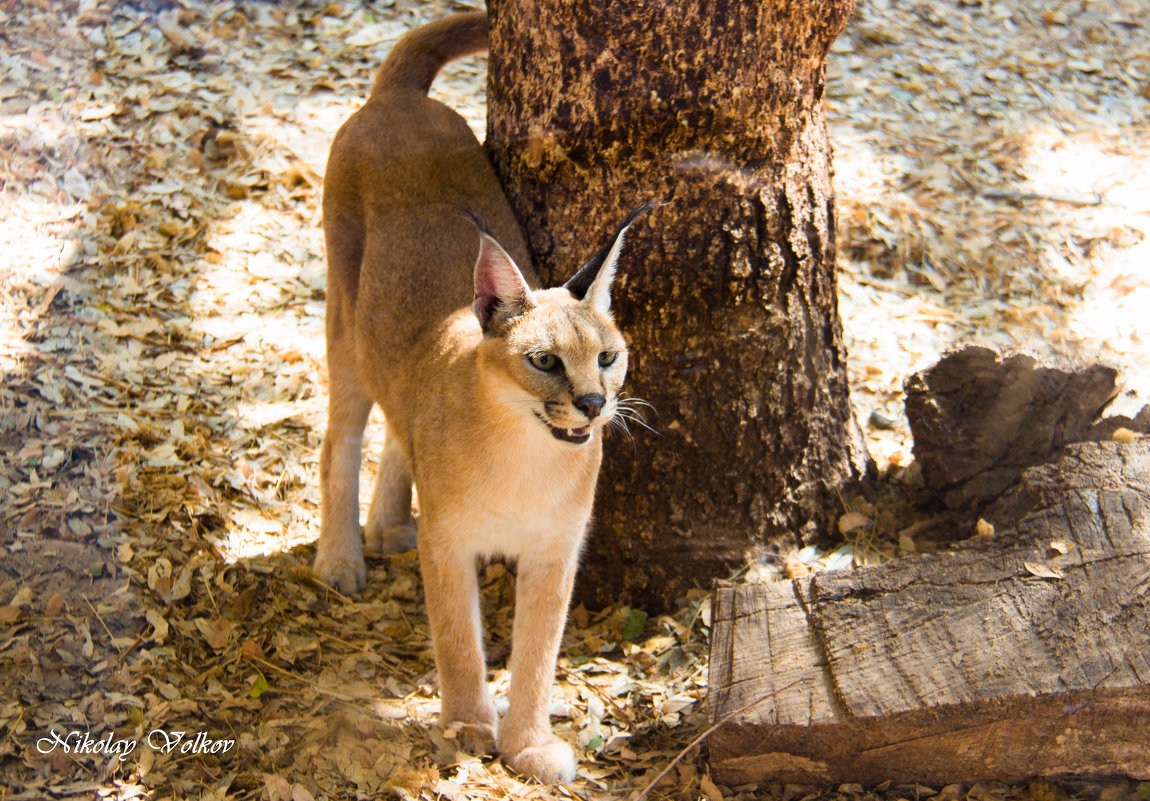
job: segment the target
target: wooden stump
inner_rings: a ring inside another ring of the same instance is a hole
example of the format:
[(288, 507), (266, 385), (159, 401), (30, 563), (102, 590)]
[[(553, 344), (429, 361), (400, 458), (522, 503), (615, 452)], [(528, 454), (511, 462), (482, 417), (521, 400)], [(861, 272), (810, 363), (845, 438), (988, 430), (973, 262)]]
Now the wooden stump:
[(1097, 363), (1076, 371), (1046, 366), (1023, 354), (1001, 357), (993, 349), (969, 347), (949, 353), (933, 367), (910, 377), (906, 383), (906, 412), (914, 440), (914, 453), (927, 487), (938, 493), (950, 509), (974, 512), (997, 498), (1017, 482), (1024, 468), (1052, 459), (1066, 443), (1109, 439), (1116, 428), (1123, 427), (1150, 433), (1150, 408), (1133, 420), (1119, 416), (1098, 420), (1102, 410), (1120, 394), (1117, 370)]
[(731, 719), (710, 737), (711, 760), (717, 779), (730, 786), (755, 782), (878, 783), (886, 780), (946, 783), (1057, 774), (1150, 776), (1150, 464), (1150, 439), (1130, 442), (1088, 442), (1065, 445), (1053, 461), (1016, 472), (1011, 490), (981, 512), (996, 533), (969, 538), (953, 550), (904, 558), (881, 566), (817, 574), (786, 583), (719, 588), (715, 595), (711, 671), (712, 720)]

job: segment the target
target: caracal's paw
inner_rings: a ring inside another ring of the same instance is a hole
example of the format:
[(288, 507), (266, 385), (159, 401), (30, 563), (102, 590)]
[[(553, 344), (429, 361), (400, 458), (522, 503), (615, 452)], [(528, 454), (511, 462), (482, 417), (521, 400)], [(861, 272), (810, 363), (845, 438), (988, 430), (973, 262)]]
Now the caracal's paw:
[(459, 750), (472, 755), (487, 755), (495, 753), (496, 729), (493, 724), (481, 723), (465, 723), (461, 721), (455, 721), (446, 727), (445, 735), (456, 740)]
[(576, 763), (574, 753), (570, 746), (558, 738), (554, 738), (545, 744), (526, 747), (514, 753), (504, 753), (504, 763), (516, 772), (527, 778), (534, 779), (544, 784), (569, 783), (575, 779), (576, 771)]
[(366, 568), (362, 558), (350, 558), (342, 554), (334, 553), (332, 549), (327, 549), (320, 545), (313, 566), (313, 571), (320, 580), (346, 596), (356, 594), (366, 586)]
[(440, 719), (446, 737), (455, 738), (460, 750), (474, 755), (495, 754), (498, 719), (490, 695), (485, 690), (465, 704), (458, 696), (452, 696), (449, 700), (445, 700)]
[(403, 553), (416, 547), (416, 526), (414, 521), (410, 520), (404, 523), (387, 527), (375, 527), (369, 524), (366, 528), (365, 535), (365, 549), (367, 553), (376, 554)]

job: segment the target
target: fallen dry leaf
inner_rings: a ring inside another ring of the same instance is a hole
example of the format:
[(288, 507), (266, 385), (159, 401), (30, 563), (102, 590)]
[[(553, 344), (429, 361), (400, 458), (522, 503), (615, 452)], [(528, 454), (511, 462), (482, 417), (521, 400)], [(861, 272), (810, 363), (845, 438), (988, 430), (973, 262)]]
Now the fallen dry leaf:
[(866, 515), (859, 512), (848, 512), (839, 517), (837, 525), (840, 535), (847, 536), (859, 529), (872, 523), (871, 519)]
[(57, 592), (49, 598), (45, 605), (45, 613), (49, 615), (58, 615), (63, 613), (67, 609), (67, 605), (62, 595)]
[(1054, 579), (1063, 579), (1065, 575), (1061, 568), (1055, 565), (1050, 565), (1026, 561), (1023, 566), (1030, 574), (1041, 578)]
[(1124, 427), (1119, 427), (1113, 431), (1111, 437), (1113, 441), (1125, 443), (1129, 443), (1137, 441), (1140, 435)]

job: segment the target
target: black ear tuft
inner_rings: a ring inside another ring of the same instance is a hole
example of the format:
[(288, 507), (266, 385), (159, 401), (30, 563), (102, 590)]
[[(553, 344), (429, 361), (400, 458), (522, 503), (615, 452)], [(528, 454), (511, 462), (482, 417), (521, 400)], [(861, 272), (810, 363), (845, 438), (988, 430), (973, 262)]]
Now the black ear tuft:
[(563, 286), (570, 291), (577, 300), (584, 300), (588, 290), (596, 278), (620, 238), (639, 216), (653, 208), (665, 204), (652, 202), (642, 205), (631, 212), (618, 226), (612, 239), (592, 258), (583, 265)]
[(487, 236), (491, 236), (485, 222), (481, 216), (471, 208), (462, 204), (452, 203), (451, 205), (464, 217), (471, 222), (481, 235)]

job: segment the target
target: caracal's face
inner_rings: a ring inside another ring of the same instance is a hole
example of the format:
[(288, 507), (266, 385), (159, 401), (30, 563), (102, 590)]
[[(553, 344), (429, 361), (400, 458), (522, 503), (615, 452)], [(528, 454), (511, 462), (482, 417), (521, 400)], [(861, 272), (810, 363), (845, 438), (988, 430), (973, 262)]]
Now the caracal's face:
[(497, 336), (487, 338), (483, 345), (485, 362), (499, 374), (501, 399), (517, 413), (534, 418), (534, 423), (558, 440), (576, 446), (586, 445), (614, 417), (618, 409), (628, 361), (625, 340), (612, 320), (589, 301), (576, 300), (567, 289), (560, 287), (534, 293), (538, 305), (512, 322)]

